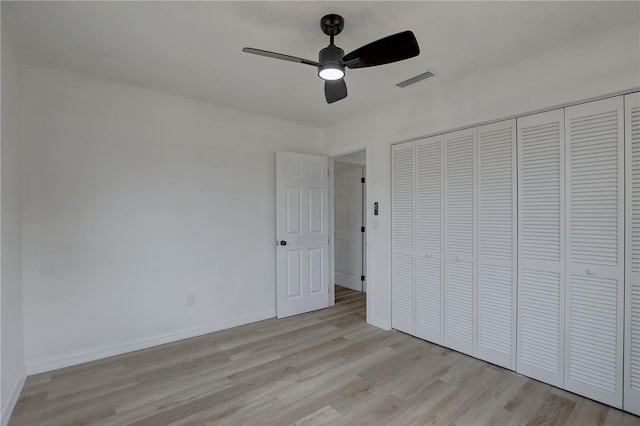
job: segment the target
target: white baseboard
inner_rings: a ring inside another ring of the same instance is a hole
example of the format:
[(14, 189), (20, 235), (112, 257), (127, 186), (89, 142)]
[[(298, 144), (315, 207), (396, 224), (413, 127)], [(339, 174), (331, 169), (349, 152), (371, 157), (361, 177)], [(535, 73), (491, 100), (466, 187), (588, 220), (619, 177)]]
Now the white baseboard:
[(50, 359), (34, 362), (28, 362), (26, 368), (28, 375), (40, 373), (109, 357), (168, 343), (198, 336), (230, 328), (275, 317), (276, 315), (275, 311), (264, 312), (205, 326), (193, 328), (137, 340), (121, 344), (98, 348), (80, 352), (72, 353)]
[(6, 426), (8, 423), (12, 414), (24, 385), (26, 378), (26, 374), (23, 372), (17, 379), (12, 388), (9, 397), (2, 408), (1, 411), (2, 414), (0, 422), (1, 426)]
[(391, 330), (391, 325), (389, 322), (377, 319), (367, 319), (367, 323), (384, 330)]

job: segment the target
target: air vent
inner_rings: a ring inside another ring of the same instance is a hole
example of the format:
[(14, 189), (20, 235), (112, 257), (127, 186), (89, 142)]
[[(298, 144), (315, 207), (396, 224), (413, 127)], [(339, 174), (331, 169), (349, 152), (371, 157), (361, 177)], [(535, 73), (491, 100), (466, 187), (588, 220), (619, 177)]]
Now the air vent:
[(396, 84), (397, 87), (403, 88), (416, 83), (423, 80), (434, 76), (435, 75), (432, 71), (428, 71)]

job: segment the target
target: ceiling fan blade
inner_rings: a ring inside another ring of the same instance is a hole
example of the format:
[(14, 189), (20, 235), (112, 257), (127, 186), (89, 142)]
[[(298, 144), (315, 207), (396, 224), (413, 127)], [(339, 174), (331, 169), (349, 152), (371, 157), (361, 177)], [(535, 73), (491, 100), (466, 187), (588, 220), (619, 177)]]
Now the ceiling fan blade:
[(328, 104), (333, 103), (347, 97), (347, 88), (344, 79), (337, 80), (325, 80), (325, 97)]
[(242, 49), (243, 52), (272, 58), (310, 65), (318, 67), (319, 65), (317, 62), (284, 54), (257, 49), (253, 48), (246, 47)]
[(412, 31), (404, 31), (375, 41), (357, 49), (343, 57), (343, 63), (350, 69), (376, 66), (395, 62), (418, 56), (420, 51), (417, 41)]

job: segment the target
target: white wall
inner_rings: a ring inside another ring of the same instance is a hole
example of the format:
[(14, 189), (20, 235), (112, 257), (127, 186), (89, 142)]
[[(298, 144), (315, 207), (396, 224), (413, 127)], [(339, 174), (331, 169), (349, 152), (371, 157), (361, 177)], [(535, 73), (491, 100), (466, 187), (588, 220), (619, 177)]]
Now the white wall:
[(0, 308), (1, 384), (0, 393), (1, 425), (6, 424), (23, 384), (25, 376), (24, 355), (22, 286), (20, 192), (19, 166), (20, 160), (19, 132), (20, 86), (20, 66), (5, 32), (5, 25), (2, 25), (1, 50), (1, 91), (0, 190), (0, 234), (1, 238), (0, 253)]
[[(363, 273), (363, 235), (360, 228), (364, 226), (363, 219), (363, 201), (364, 193), (361, 178), (365, 176), (365, 168), (360, 164), (353, 162), (342, 162), (340, 156), (334, 160), (333, 214), (334, 232), (334, 284), (359, 291), (364, 288), (360, 278)], [(361, 163), (367, 162), (363, 157)]]
[[(319, 153), (321, 146), (319, 130), (122, 85), (34, 67), (23, 66), (23, 210), (25, 349), (28, 372), (42, 371), (176, 339), (275, 316), (275, 150)], [(186, 296), (195, 293), (196, 306), (186, 307)]]
[[(368, 302), (368, 323), (389, 328), (391, 324), (390, 299), (390, 203), (390, 143), (528, 112), (570, 102), (640, 87), (640, 23), (592, 35), (557, 48), (545, 54), (531, 58), (514, 66), (499, 68), (484, 74), (472, 75), (455, 84), (438, 87), (435, 79), (413, 87), (415, 95), (401, 103), (389, 105), (323, 130), (323, 139), (330, 155), (362, 141), (367, 143), (368, 220), (370, 232), (368, 238), (370, 256), (367, 276)], [(379, 201), (380, 215), (378, 230), (372, 214), (372, 204)]]

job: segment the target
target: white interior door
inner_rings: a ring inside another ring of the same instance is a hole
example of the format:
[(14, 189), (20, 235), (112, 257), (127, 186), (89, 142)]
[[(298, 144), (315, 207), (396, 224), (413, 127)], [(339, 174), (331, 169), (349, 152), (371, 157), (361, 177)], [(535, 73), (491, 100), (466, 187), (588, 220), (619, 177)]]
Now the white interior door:
[(328, 158), (320, 156), (277, 151), (276, 159), (277, 253), (277, 316), (281, 318), (328, 307), (329, 299), (328, 254), (329, 250), (328, 215)]
[(558, 387), (563, 387), (564, 345), (564, 254), (565, 247), (564, 152), (564, 109), (517, 118), (518, 170), (518, 280), (517, 371), (522, 374)]
[(626, 232), (626, 270), (625, 281), (626, 285), (625, 298), (626, 303), (624, 365), (624, 409), (640, 416), (640, 93), (626, 95), (625, 100), (626, 188)]
[(443, 324), (442, 318), (443, 308), (443, 234), (444, 230), (442, 224), (444, 219), (443, 136), (434, 136), (416, 142), (416, 232), (415, 324), (416, 336), (438, 344), (442, 344)]
[(624, 184), (623, 97), (617, 97), (571, 107), (565, 109), (566, 149), (566, 208), (567, 212), (565, 364), (564, 388), (619, 408), (622, 408), (622, 388), (624, 293), (624, 215), (618, 213), (624, 211)]
[(516, 255), (517, 251), (516, 238), (517, 231), (516, 224), (516, 150), (515, 119), (478, 127), (478, 130), (478, 265), (478, 324), (477, 357), (509, 369), (515, 369), (516, 323)]
[(444, 345), (469, 355), (475, 356), (476, 324), (476, 238), (476, 185), (475, 150), (476, 128), (444, 134), (445, 154), (445, 277), (444, 283), (445, 297)]
[(363, 291), (361, 277), (363, 273), (363, 235), (362, 231), (363, 221), (363, 185), (362, 180), (364, 168), (356, 167), (334, 172), (334, 194), (335, 202), (334, 206), (335, 215), (334, 219), (335, 245), (335, 284), (358, 291)]
[(414, 244), (415, 212), (414, 208), (415, 190), (415, 143), (406, 143), (392, 146), (392, 266), (392, 328), (411, 334), (415, 334), (415, 293), (415, 286), (414, 282), (415, 268)]

